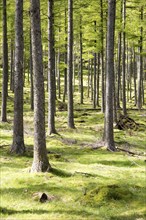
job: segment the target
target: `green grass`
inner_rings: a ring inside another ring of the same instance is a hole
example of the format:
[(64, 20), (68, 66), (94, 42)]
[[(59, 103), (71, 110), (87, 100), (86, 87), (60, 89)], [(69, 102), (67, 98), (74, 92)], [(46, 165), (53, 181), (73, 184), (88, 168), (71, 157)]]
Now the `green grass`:
[[(75, 111), (75, 122), (76, 130), (67, 129), (67, 112), (56, 112), (56, 127), (59, 135), (55, 135), (47, 136), (47, 147), (50, 163), (53, 169), (50, 173), (43, 173), (33, 174), (29, 172), (32, 164), (33, 156), (33, 112), (30, 111), (30, 103), (26, 93), (25, 95), (24, 114), (24, 127), (25, 143), (27, 151), (25, 155), (20, 157), (15, 155), (10, 155), (10, 147), (12, 143), (13, 111), (12, 99), (8, 99), (8, 123), (0, 123), (0, 144), (1, 166), (0, 170), (1, 180), (0, 209), (2, 220), (40, 220), (44, 219), (57, 220), (122, 220), (144, 220), (146, 217), (146, 192), (145, 155), (144, 155), (146, 144), (145, 134), (146, 128), (146, 119), (144, 111), (139, 112), (135, 110), (128, 111), (129, 116), (141, 125), (137, 130), (120, 131), (114, 128), (115, 140), (116, 146), (136, 153), (134, 156), (122, 151), (113, 153), (106, 150), (103, 143), (101, 142), (102, 148), (95, 149), (96, 143), (102, 139), (104, 116), (99, 110), (95, 111), (85, 111), (84, 108), (92, 108), (88, 101), (83, 105), (75, 104), (76, 109), (82, 109), (82, 111)], [(45, 203), (40, 203), (38, 199), (34, 198), (34, 194), (39, 192), (44, 192), (51, 196), (54, 196), (54, 199)], [(14, 95), (10, 94), (11, 98)]]

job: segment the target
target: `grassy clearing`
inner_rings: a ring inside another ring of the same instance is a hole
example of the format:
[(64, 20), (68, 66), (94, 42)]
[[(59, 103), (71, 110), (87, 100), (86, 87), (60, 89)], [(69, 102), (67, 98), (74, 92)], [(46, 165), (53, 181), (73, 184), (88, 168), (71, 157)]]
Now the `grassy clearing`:
[[(82, 111), (75, 111), (75, 120), (76, 130), (71, 130), (67, 128), (67, 112), (56, 112), (56, 125), (59, 135), (47, 136), (47, 146), (49, 159), (53, 169), (51, 173), (45, 173), (33, 174), (29, 173), (33, 157), (33, 113), (29, 111), (28, 101), (25, 102), (24, 124), (25, 142), (27, 150), (26, 154), (22, 157), (10, 155), (9, 151), (12, 140), (12, 132), (13, 108), (12, 99), (10, 97), (8, 106), (9, 114), (8, 123), (0, 123), (1, 133), (0, 143), (1, 165), (0, 171), (1, 177), (1, 219), (14, 220), (20, 220), (24, 219), (33, 220), (51, 219), (52, 220), (81, 220), (85, 219), (94, 220), (134, 220), (139, 219), (144, 220), (146, 217), (146, 202), (145, 198), (146, 192), (145, 158), (144, 154), (146, 143), (145, 137), (146, 125), (145, 111), (140, 112), (133, 110), (128, 112), (129, 116), (140, 124), (138, 130), (119, 131), (115, 128), (115, 136), (116, 146), (137, 153), (133, 156), (125, 152), (110, 153), (104, 147), (95, 149), (97, 142), (101, 139), (103, 131), (103, 124), (104, 118), (100, 111), (85, 111), (84, 108), (92, 108), (88, 105), (76, 105), (76, 109), (81, 107)], [(54, 199), (45, 203), (41, 203), (34, 197), (35, 193), (44, 192), (53, 197)]]

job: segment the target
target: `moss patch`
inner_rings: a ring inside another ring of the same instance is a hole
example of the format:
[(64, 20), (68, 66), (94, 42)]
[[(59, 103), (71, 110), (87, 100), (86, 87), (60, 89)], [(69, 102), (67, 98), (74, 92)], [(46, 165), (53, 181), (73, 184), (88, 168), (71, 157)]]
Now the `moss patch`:
[(115, 202), (120, 200), (127, 201), (133, 197), (133, 194), (131, 190), (126, 187), (128, 186), (119, 186), (115, 184), (111, 185), (103, 186), (100, 186), (87, 192), (85, 196), (81, 198), (81, 203), (86, 204), (84, 205), (98, 206), (102, 205), (106, 203)]

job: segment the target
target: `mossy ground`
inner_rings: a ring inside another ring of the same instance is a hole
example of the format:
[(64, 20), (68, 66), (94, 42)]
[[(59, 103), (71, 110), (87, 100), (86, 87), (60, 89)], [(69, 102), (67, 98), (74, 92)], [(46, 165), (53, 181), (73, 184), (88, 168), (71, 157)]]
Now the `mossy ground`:
[[(25, 97), (24, 110), (24, 125), (25, 143), (27, 151), (25, 155), (20, 157), (15, 155), (10, 155), (10, 147), (12, 143), (13, 100), (13, 94), (9, 94), (8, 105), (8, 122), (0, 124), (1, 134), (0, 142), (1, 164), (0, 172), (1, 176), (1, 219), (14, 220), (40, 220), (44, 219), (57, 220), (79, 220), (83, 219), (94, 220), (134, 220), (139, 219), (144, 220), (146, 217), (146, 202), (145, 197), (146, 193), (145, 189), (146, 185), (145, 164), (145, 158), (144, 153), (146, 145), (145, 133), (146, 131), (146, 122), (145, 111), (129, 110), (128, 115), (141, 125), (135, 130), (121, 131), (114, 129), (116, 146), (137, 153), (133, 156), (123, 151), (112, 153), (106, 150), (103, 143), (101, 143), (102, 148), (95, 148), (102, 137), (104, 117), (100, 110), (94, 111), (86, 111), (83, 109), (92, 108), (89, 104), (89, 99), (84, 105), (75, 104), (75, 108), (83, 110), (75, 112), (75, 121), (76, 129), (72, 130), (67, 128), (67, 111), (56, 112), (56, 127), (59, 135), (46, 135), (48, 155), (53, 170), (49, 173), (43, 173), (33, 174), (29, 172), (33, 158), (33, 112), (30, 111), (29, 95), (26, 91)], [(32, 196), (38, 192), (44, 192), (53, 197), (56, 199), (46, 203), (41, 203)], [(46, 114), (46, 122), (47, 120), (47, 112)]]

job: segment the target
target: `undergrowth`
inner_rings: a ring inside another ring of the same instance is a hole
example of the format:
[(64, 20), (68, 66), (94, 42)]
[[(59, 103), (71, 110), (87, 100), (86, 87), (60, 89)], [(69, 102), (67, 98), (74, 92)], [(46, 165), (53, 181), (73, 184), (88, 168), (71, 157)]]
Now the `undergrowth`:
[[(140, 124), (137, 130), (125, 130), (125, 131), (114, 129), (115, 141), (117, 149), (124, 149), (125, 151), (118, 150), (117, 152), (112, 153), (106, 150), (102, 141), (104, 116), (98, 109), (97, 111), (87, 110), (92, 107), (85, 104), (81, 106), (76, 104), (75, 119), (76, 129), (72, 130), (67, 128), (67, 111), (56, 112), (56, 127), (59, 135), (47, 136), (47, 124), (46, 127), (46, 133), (47, 149), (48, 155), (52, 169), (50, 173), (43, 173), (33, 174), (29, 172), (32, 164), (33, 156), (33, 112), (30, 112), (29, 102), (24, 104), (24, 130), (26, 150), (25, 155), (20, 157), (15, 155), (10, 155), (10, 147), (12, 143), (13, 111), (12, 99), (8, 99), (8, 122), (0, 124), (1, 134), (0, 143), (1, 165), (0, 171), (1, 177), (1, 198), (0, 203), (1, 219), (14, 220), (40, 220), (44, 219), (57, 220), (121, 220), (134, 220), (139, 219), (144, 220), (146, 217), (146, 202), (145, 197), (146, 193), (145, 158), (145, 149), (146, 143), (145, 139), (146, 123), (145, 111), (138, 112), (137, 110), (132, 110), (128, 111), (128, 115)], [(45, 203), (40, 203), (39, 199), (34, 199), (35, 193), (45, 193), (49, 196), (54, 199)], [(83, 110), (78, 111), (79, 108)]]

